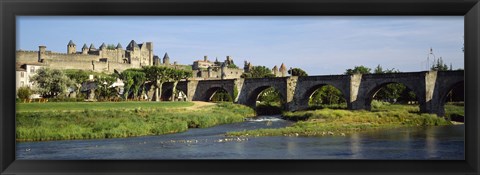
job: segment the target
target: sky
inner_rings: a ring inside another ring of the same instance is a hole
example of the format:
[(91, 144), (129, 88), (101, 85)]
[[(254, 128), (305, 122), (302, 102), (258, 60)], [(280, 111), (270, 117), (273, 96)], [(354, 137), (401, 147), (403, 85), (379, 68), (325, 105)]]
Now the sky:
[[(121, 16), (17, 16), (17, 50), (38, 50), (39, 45), (47, 46), (47, 50), (65, 53), (70, 39), (77, 45), (77, 52), (86, 43), (88, 47), (92, 43), (98, 48), (102, 43), (115, 44), (119, 43), (125, 48), (130, 41), (134, 40), (138, 43), (153, 42), (154, 54), (162, 58), (167, 51), (171, 62), (176, 61), (180, 64), (190, 64), (206, 55), (213, 62), (217, 57), (219, 61), (225, 60), (226, 56), (231, 56), (237, 66), (243, 68), (245, 59), (255, 66), (262, 65), (271, 68), (285, 64), (287, 68), (301, 68), (311, 75), (325, 75), (344, 74), (346, 69), (362, 65), (373, 69), (379, 64), (384, 69), (397, 69), (403, 72), (423, 71), (427, 69), (427, 57), (430, 62), (441, 57), (446, 64), (456, 69), (464, 67), (464, 55), (462, 50), (464, 38), (464, 16), (458, 16), (269, 16), (134, 16), (129, 17)], [(429, 55), (431, 47), (434, 55)]]

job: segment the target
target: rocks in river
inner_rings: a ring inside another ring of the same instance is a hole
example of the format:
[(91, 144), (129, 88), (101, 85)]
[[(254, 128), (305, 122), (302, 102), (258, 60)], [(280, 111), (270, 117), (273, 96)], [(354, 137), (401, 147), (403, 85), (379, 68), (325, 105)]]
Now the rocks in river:
[(238, 137), (234, 138), (227, 138), (215, 140), (214, 142), (222, 143), (225, 142), (234, 142), (232, 141), (239, 142), (248, 141), (248, 138), (246, 137)]

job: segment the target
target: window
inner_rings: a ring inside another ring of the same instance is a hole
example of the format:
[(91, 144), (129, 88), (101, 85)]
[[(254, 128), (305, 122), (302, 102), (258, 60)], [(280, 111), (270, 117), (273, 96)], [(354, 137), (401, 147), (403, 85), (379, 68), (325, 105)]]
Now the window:
[(24, 72), (21, 72), (21, 78), (24, 78)]
[(30, 69), (30, 72), (33, 73), (35, 72), (35, 67), (33, 65)]
[(21, 81), (20, 84), (21, 87), (25, 86), (24, 85), (24, 81)]

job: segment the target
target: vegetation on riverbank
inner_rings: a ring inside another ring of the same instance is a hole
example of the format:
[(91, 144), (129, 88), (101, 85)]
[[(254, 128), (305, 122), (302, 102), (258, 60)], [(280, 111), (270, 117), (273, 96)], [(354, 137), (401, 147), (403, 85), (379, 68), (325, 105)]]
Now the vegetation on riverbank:
[(36, 103), (17, 103), (17, 112), (30, 112), (53, 111), (82, 111), (86, 109), (91, 110), (115, 110), (120, 109), (131, 110), (140, 108), (141, 109), (157, 109), (170, 108), (187, 107), (195, 105), (191, 102), (177, 102), (173, 103), (169, 102), (154, 102), (142, 101), (144, 102), (136, 101), (124, 101), (120, 102), (58, 102)]
[[(291, 126), (285, 128), (249, 130), (245, 131), (227, 133), (227, 136), (313, 136), (336, 135), (345, 135), (350, 133), (372, 129), (390, 128), (408, 126), (429, 126), (448, 125), (453, 124), (449, 121), (433, 114), (422, 114), (418, 112), (418, 106), (406, 105), (391, 105), (387, 103), (373, 104), (373, 111), (363, 111), (365, 110), (354, 111), (324, 108), (326, 109), (292, 112), (287, 112), (283, 113), (282, 117), (289, 120), (298, 121)], [(456, 109), (447, 111), (450, 115), (462, 111), (459, 106), (448, 105), (448, 109)]]
[[(145, 102), (141, 105), (135, 104), (140, 102), (130, 102), (122, 107), (115, 102), (115, 108), (107, 109), (108, 103), (97, 103), (98, 107), (88, 106), (95, 109), (60, 111), (64, 110), (64, 106), (57, 106), (58, 112), (53, 108), (49, 111), (37, 112), (24, 112), (29, 108), (20, 108), (16, 116), (17, 123), (16, 134), (17, 141), (40, 141), (55, 140), (78, 139), (96, 139), (125, 137), (168, 134), (186, 131), (189, 128), (200, 128), (209, 127), (221, 124), (225, 124), (244, 121), (245, 117), (250, 117), (255, 115), (253, 110), (245, 106), (229, 103), (221, 103), (203, 107), (197, 110), (187, 110), (183, 107), (194, 104), (182, 102), (149, 103), (164, 107), (153, 107)], [(44, 105), (50, 106), (54, 103), (45, 103)]]

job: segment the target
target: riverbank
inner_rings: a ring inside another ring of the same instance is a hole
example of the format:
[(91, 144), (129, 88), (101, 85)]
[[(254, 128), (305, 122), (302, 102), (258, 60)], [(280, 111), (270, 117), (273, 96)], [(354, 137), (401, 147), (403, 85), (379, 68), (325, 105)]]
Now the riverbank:
[(81, 102), (77, 103), (67, 102), (65, 103), (39, 103), (35, 104), (39, 108), (34, 108), (25, 104), (17, 104), (16, 127), (16, 137), (17, 141), (38, 141), (59, 140), (82, 139), (94, 139), (113, 138), (167, 134), (181, 132), (188, 130), (188, 128), (203, 128), (218, 125), (245, 121), (245, 117), (251, 117), (256, 114), (252, 109), (244, 106), (230, 103), (206, 104), (204, 101), (201, 105), (194, 102), (118, 102), (111, 104), (108, 102)]
[[(283, 128), (273, 129), (265, 129), (251, 130), (236, 132), (228, 132), (226, 136), (314, 136), (337, 135), (344, 136), (351, 133), (368, 130), (377, 129), (401, 127), (415, 127), (447, 125), (453, 125), (450, 121), (432, 114), (422, 114), (418, 112), (418, 107), (409, 105), (393, 105), (382, 104), (374, 106), (373, 111), (355, 111), (335, 109), (323, 109), (306, 111), (290, 112), (284, 112), (281, 117), (288, 120), (298, 121), (291, 126)], [(448, 115), (458, 115), (463, 111), (463, 106), (449, 106), (447, 111)], [(454, 114), (450, 111), (454, 111)]]

